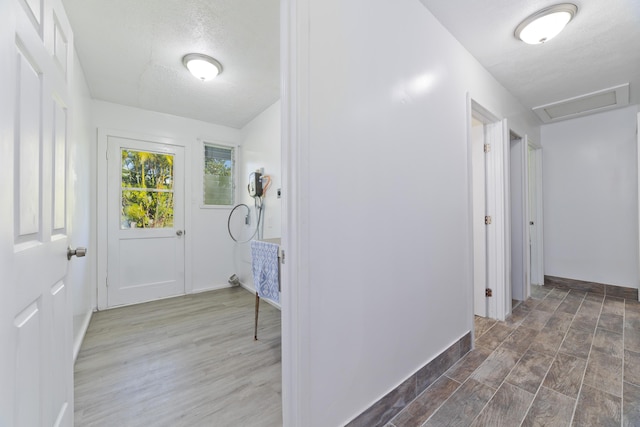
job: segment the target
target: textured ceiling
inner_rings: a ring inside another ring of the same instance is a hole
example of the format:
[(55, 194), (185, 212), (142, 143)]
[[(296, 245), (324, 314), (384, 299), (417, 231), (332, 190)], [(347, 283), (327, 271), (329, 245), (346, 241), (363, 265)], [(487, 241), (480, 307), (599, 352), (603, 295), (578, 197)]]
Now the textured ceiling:
[[(279, 0), (62, 0), (73, 28), (76, 47), (93, 98), (130, 106), (182, 116), (237, 128), (241, 128), (279, 98)], [(184, 55), (191, 52), (207, 54), (222, 62), (223, 72), (213, 81), (202, 82), (190, 75), (181, 62)]]
[(640, 0), (586, 0), (572, 1), (579, 7), (575, 17), (559, 36), (542, 45), (528, 45), (516, 39), (513, 34), (516, 26), (528, 16), (545, 7), (562, 2), (549, 0), (420, 0), (436, 17), (494, 77), (525, 105), (530, 108), (630, 82), (630, 104), (640, 104)]
[[(63, 0), (74, 30), (76, 45), (92, 96), (97, 99), (188, 117), (238, 128), (242, 127), (279, 98), (279, 0)], [(543, 45), (527, 45), (515, 39), (513, 32), (518, 23), (534, 12), (557, 2), (545, 0), (420, 0), (478, 60), (499, 81), (526, 106), (530, 108), (630, 82), (631, 104), (640, 104), (640, 0), (576, 0), (579, 9), (575, 18), (559, 36)], [(203, 83), (192, 77), (181, 64), (181, 56), (191, 52), (205, 53), (218, 59), (224, 67), (223, 73), (213, 81)]]

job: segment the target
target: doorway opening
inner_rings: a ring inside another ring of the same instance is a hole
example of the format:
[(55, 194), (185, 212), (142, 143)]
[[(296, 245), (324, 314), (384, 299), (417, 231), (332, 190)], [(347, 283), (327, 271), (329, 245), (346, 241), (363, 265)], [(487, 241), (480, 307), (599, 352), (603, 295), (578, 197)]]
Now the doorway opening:
[(510, 185), (511, 263), (511, 284), (510, 289), (512, 305), (512, 310), (520, 303), (528, 298), (530, 291), (529, 286), (530, 280), (529, 254), (528, 211), (528, 167), (527, 163), (528, 155), (528, 147), (526, 139), (510, 130), (510, 148), (509, 175)]
[(531, 140), (527, 140), (527, 164), (528, 168), (527, 179), (528, 196), (527, 201), (528, 206), (527, 211), (528, 216), (527, 221), (528, 224), (527, 231), (528, 250), (529, 254), (527, 265), (529, 269), (529, 281), (530, 285), (544, 285), (543, 228), (542, 177), (542, 148)]
[(472, 187), (473, 261), (474, 301), (474, 315), (483, 317), (487, 317), (488, 308), (485, 293), (487, 287), (486, 230), (484, 218), (486, 214), (486, 162), (484, 150), (485, 139), (484, 134), (484, 123), (474, 116), (471, 117), (471, 142), (472, 164)]
[(470, 198), (472, 205), (472, 242), (474, 315), (502, 320), (511, 312), (510, 287), (511, 274), (510, 233), (510, 216), (507, 208), (509, 191), (507, 129), (505, 120), (499, 118), (470, 98), (469, 130), (468, 145), (470, 156)]

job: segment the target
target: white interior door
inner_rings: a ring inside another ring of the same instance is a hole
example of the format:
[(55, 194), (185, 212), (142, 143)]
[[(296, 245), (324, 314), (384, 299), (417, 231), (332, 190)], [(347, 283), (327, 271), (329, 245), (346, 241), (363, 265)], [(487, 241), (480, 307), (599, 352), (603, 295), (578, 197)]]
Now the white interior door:
[(489, 288), (493, 290), (493, 296), (488, 299), (488, 317), (503, 320), (511, 311), (511, 266), (509, 198), (510, 187), (508, 178), (509, 170), (509, 132), (506, 119), (501, 120), (495, 119), (489, 123), (485, 123), (485, 142), (491, 146), (487, 156), (487, 213), (491, 218), (491, 222), (487, 228), (487, 283)]
[(511, 311), (511, 272), (509, 196), (509, 143), (507, 121), (499, 119), (473, 100), (470, 100), (472, 121), (470, 136), (473, 217), (474, 311), (476, 315), (503, 320)]
[(538, 179), (538, 170), (536, 158), (536, 149), (530, 145), (528, 147), (528, 176), (529, 222), (529, 244), (531, 283), (538, 285), (543, 283), (542, 278), (540, 277), (538, 265), (539, 265), (538, 220), (538, 189), (537, 185)]
[(72, 33), (60, 0), (2, 0), (0, 4), (0, 88), (0, 219), (0, 326), (0, 426), (71, 426), (73, 422), (73, 374), (71, 293), (66, 284), (68, 231), (66, 177), (74, 173), (67, 161), (67, 134), (70, 107), (67, 80), (71, 73), (73, 49)]
[(511, 227), (511, 259), (512, 263), (511, 276), (511, 291), (512, 299), (520, 301), (526, 300), (526, 286), (529, 267), (528, 248), (528, 217), (526, 200), (527, 196), (526, 180), (527, 168), (526, 162), (527, 154), (527, 147), (526, 140), (512, 133), (510, 144), (510, 205)]
[(147, 140), (108, 136), (107, 218), (108, 226), (107, 297), (108, 306), (131, 304), (184, 294), (185, 273), (184, 186), (184, 147)]
[(474, 255), (473, 260), (474, 282), (474, 314), (478, 316), (487, 317), (487, 299), (485, 295), (485, 289), (487, 288), (486, 277), (487, 273), (486, 266), (487, 261), (486, 256), (487, 245), (486, 234), (486, 227), (484, 219), (486, 212), (486, 173), (484, 145), (484, 124), (473, 119), (471, 131), (472, 170), (473, 212), (473, 251)]

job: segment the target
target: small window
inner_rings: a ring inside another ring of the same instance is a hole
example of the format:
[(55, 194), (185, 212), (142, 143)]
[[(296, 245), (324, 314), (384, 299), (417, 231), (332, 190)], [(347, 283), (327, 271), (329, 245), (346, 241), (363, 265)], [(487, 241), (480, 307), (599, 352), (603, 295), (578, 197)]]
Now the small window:
[(233, 163), (234, 149), (232, 148), (208, 144), (204, 143), (204, 174), (203, 187), (204, 205), (234, 205), (234, 200), (233, 175), (234, 161)]

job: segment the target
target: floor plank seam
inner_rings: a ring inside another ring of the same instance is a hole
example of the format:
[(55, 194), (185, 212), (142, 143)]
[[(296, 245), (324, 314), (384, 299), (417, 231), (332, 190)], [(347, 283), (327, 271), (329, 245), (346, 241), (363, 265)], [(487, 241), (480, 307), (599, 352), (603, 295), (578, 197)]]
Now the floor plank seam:
[[(595, 331), (597, 327), (604, 305), (604, 299), (601, 305), (599, 314), (598, 314), (594, 329), (590, 347), (589, 352), (587, 357), (587, 361), (582, 376), (579, 389), (577, 394), (573, 412), (570, 423), (570, 425), (573, 425), (580, 400), (581, 395), (584, 384), (584, 378), (585, 378), (591, 356), (591, 352), (593, 348), (593, 342), (595, 338)], [(581, 305), (586, 301), (586, 295)]]
[[(454, 381), (459, 384), (457, 388), (450, 393), (450, 394), (432, 413), (421, 425), (420, 427), (424, 427), (429, 421), (451, 398), (462, 386), (466, 381), (466, 380), (461, 383), (457, 381), (452, 379)], [(445, 373), (438, 378), (438, 381), (441, 377), (446, 376)], [(430, 388), (428, 388), (423, 392), (425, 392)], [(434, 383), (434, 385), (437, 381), (437, 379)], [(452, 378), (446, 377), (450, 379)]]
[[(524, 413), (522, 418), (518, 424), (520, 427), (524, 421), (537, 396), (539, 391), (542, 386), (543, 381), (551, 367), (553, 360), (550, 365), (542, 379), (542, 380), (538, 386), (531, 401), (527, 409)], [(521, 357), (512, 370), (517, 366), (520, 362), (531, 346), (532, 342), (527, 348)], [(510, 370), (510, 372), (505, 378), (504, 383), (508, 377), (511, 372)], [(515, 385), (517, 387), (525, 391), (522, 387)], [(523, 321), (521, 324), (525, 323), (524, 322), (524, 318)]]

